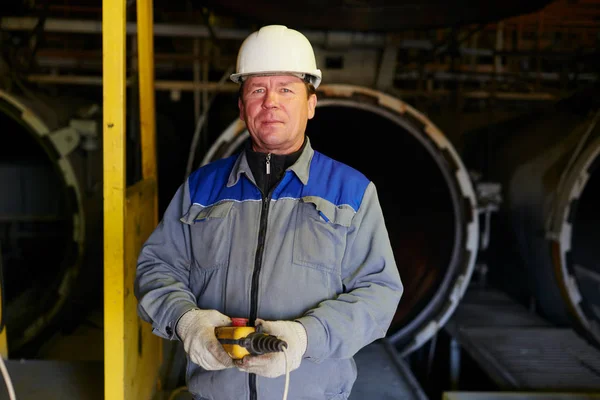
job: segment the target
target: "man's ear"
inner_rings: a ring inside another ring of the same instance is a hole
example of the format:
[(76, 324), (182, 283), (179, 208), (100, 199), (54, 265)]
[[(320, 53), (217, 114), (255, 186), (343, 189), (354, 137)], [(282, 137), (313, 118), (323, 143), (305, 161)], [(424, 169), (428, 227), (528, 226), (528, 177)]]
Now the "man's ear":
[(308, 119), (312, 119), (313, 118), (315, 114), (315, 110), (317, 102), (317, 98), (316, 94), (311, 94), (309, 98), (308, 99)]
[(239, 115), (240, 120), (245, 121), (244, 108), (243, 102), (242, 102), (241, 98), (238, 98), (238, 106), (240, 114)]

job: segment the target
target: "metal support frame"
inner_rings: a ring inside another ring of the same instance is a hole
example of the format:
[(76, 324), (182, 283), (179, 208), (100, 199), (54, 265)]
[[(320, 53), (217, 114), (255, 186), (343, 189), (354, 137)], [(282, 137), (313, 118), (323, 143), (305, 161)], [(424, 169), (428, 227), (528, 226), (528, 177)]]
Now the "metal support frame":
[(103, 59), (103, 76), (104, 80), (103, 91), (104, 102), (103, 107), (103, 120), (104, 210), (104, 326), (105, 368), (105, 399), (124, 399), (123, 388), (119, 384), (123, 379), (125, 373), (124, 352), (124, 320), (123, 316), (124, 298), (122, 291), (124, 284), (123, 264), (124, 252), (125, 201), (124, 194), (126, 182), (125, 177), (125, 87), (125, 58), (126, 52), (125, 41), (126, 5), (124, 0), (103, 0), (103, 53), (112, 55)]
[[(153, 31), (155, 36), (211, 38), (210, 28), (214, 31), (215, 36), (224, 40), (238, 40), (242, 41), (250, 34), (252, 30), (213, 27), (209, 28), (198, 24), (177, 25), (160, 23), (155, 25)], [(307, 30), (303, 32), (313, 45), (327, 45), (332, 34), (345, 39), (349, 45), (363, 47), (383, 47), (385, 43), (385, 35), (378, 33), (369, 33), (346, 31), (335, 31)], [(56, 18), (47, 18), (44, 24), (44, 31), (49, 32), (78, 33), (85, 34), (97, 34), (102, 32), (102, 26), (93, 20), (76, 20)], [(10, 31), (31, 31), (38, 23), (39, 18), (29, 17), (1, 17), (0, 22), (0, 29)], [(125, 25), (127, 34), (134, 35), (139, 26), (132, 22)]]
[[(367, 51), (380, 53), (380, 65), (326, 72), (329, 79), (343, 83), (372, 69), (376, 71), (376, 77), (368, 77), (364, 85), (373, 86), (381, 90), (398, 89), (396, 93), (406, 98), (426, 98), (435, 101), (454, 102), (458, 109), (471, 99), (510, 101), (555, 101), (571, 94), (573, 84), (578, 86), (599, 80), (596, 71), (574, 69), (545, 73), (541, 68), (543, 60), (558, 58), (576, 64), (577, 60), (594, 55), (586, 38), (587, 49), (574, 52), (553, 49), (551, 43), (541, 35), (549, 30), (542, 11), (531, 17), (510, 18), (491, 24), (484, 23), (465, 29), (458, 27), (451, 29), (445, 36), (439, 28), (437, 40), (415, 39), (408, 35), (343, 31), (303, 30), (318, 52), (326, 52), (338, 47), (347, 51), (348, 55)], [(174, 99), (178, 99), (183, 91), (194, 91), (194, 110), (197, 120), (201, 112), (199, 104), (207, 103), (209, 93), (216, 90), (217, 84), (206, 79), (208, 59), (205, 51), (204, 60), (200, 61), (199, 43), (212, 40), (241, 42), (250, 32), (246, 29), (184, 24), (158, 24), (153, 27), (154, 36), (194, 39), (194, 54), (164, 54), (160, 57), (167, 61), (166, 68), (190, 69), (195, 79), (188, 81), (156, 81), (156, 89), (171, 91)], [(55, 84), (94, 85), (102, 83), (100, 77), (56, 73), (58, 67), (71, 68), (81, 62), (94, 71), (98, 69), (98, 56), (87, 50), (69, 56), (53, 48), (47, 55), (38, 54), (36, 59), (41, 67), (52, 69), (50, 75), (31, 75), (26, 78), (29, 82)], [(93, 20), (49, 18), (44, 21), (44, 32), (70, 33), (94, 35), (102, 32), (101, 26)], [(0, 21), (2, 31), (31, 31), (40, 21), (36, 17), (2, 17)], [(492, 34), (491, 48), (479, 48), (480, 36), (487, 33)], [(135, 35), (140, 27), (134, 22), (128, 22), (126, 26), (127, 35)], [(534, 34), (534, 40), (525, 39), (524, 32)], [(532, 67), (524, 67), (524, 60), (530, 60)], [(220, 89), (236, 90), (234, 84)], [(557, 92), (555, 82), (561, 83), (561, 90)], [(402, 54), (401, 63), (396, 60), (396, 54)], [(412, 49), (420, 54), (415, 61)], [(515, 43), (508, 39), (517, 34)], [(229, 54), (225, 58), (235, 59), (235, 55)], [(219, 55), (219, 63), (225, 63)], [(186, 62), (175, 62), (176, 58)], [(476, 101), (483, 106), (486, 102)]]
[(2, 331), (0, 331), (0, 356), (4, 358), (5, 360), (8, 359), (8, 348), (6, 332), (6, 327), (3, 327)]
[[(156, 165), (155, 100), (154, 77), (153, 28), (153, 19), (152, 0), (143, 0), (137, 2), (138, 22), (138, 41), (139, 55), (138, 59), (139, 79), (140, 105), (140, 114), (142, 149), (142, 170), (144, 179), (156, 179), (157, 174)], [(153, 215), (153, 223), (157, 224), (157, 207)]]
[(149, 399), (160, 389), (159, 370), (162, 361), (161, 340), (151, 332), (151, 326), (138, 318), (136, 307), (137, 303), (133, 291), (136, 261), (141, 246), (157, 224), (158, 217), (155, 122), (152, 0), (138, 0), (137, 5), (137, 31), (141, 137), (142, 171), (142, 180), (130, 187), (126, 187), (126, 26), (126, 0), (103, 0), (103, 98), (104, 220), (104, 394), (106, 399), (117, 400)]
[(396, 67), (396, 60), (398, 53), (398, 46), (394, 45), (388, 45), (384, 50), (378, 71), (375, 86), (378, 90), (386, 90), (394, 87), (394, 78)]
[[(451, 343), (449, 359), (451, 390), (459, 390), (461, 385), (460, 376), (460, 356), (457, 344), (464, 353), (469, 355), (495, 384), (500, 391), (522, 391), (535, 392), (544, 391), (550, 400), (550, 392), (599, 393), (600, 385), (600, 352), (571, 329), (554, 326), (536, 314), (529, 311), (506, 294), (491, 288), (482, 289), (471, 286), (451, 319), (444, 327), (451, 337)], [(493, 399), (493, 397), (477, 397)]]

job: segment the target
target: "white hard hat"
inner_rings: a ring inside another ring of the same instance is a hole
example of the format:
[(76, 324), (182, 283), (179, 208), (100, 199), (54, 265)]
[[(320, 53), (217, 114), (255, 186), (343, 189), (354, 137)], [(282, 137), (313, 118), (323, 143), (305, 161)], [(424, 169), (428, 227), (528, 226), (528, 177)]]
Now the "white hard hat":
[(282, 25), (272, 25), (264, 27), (248, 36), (241, 45), (238, 55), (236, 72), (230, 76), (231, 80), (240, 84), (246, 76), (253, 75), (294, 74), (303, 79), (307, 77), (316, 89), (322, 80), (321, 71), (317, 69), (315, 57), (312, 46), (306, 37), (301, 33)]

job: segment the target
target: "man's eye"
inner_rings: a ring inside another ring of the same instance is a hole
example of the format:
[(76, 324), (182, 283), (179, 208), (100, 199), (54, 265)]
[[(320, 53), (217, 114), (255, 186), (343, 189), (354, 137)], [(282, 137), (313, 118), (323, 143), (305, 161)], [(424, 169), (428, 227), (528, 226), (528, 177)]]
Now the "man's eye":
[(264, 89), (257, 89), (252, 92), (254, 93), (263, 93), (264, 91)]
[(287, 88), (282, 88), (282, 91), (286, 93), (291, 93), (291, 90)]

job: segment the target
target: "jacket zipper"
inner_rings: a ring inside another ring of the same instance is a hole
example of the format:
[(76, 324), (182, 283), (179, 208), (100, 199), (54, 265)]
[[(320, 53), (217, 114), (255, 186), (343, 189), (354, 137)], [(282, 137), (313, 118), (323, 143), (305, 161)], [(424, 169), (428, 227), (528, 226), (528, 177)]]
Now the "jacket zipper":
[[(266, 232), (270, 199), (272, 195), (272, 189), (265, 197), (263, 189), (259, 188), (262, 195), (262, 206), (260, 220), (260, 224), (254, 269), (252, 277), (251, 296), (251, 305), (249, 323), (254, 326), (257, 315), (259, 279), (266, 236)], [(256, 381), (256, 375), (251, 373), (249, 377), (250, 400), (257, 400)], [(265, 163), (266, 173), (266, 186), (268, 189), (270, 182), (270, 162), (271, 154), (269, 153), (266, 157)]]

